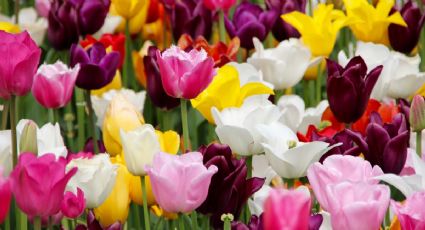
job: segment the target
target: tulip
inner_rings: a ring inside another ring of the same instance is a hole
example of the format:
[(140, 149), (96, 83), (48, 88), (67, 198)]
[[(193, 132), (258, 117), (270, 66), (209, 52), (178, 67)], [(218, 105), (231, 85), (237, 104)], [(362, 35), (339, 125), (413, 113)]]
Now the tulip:
[(339, 184), (343, 182), (359, 183), (378, 184), (379, 180), (374, 178), (383, 174), (382, 170), (377, 166), (372, 167), (370, 163), (359, 157), (336, 155), (332, 155), (325, 159), (323, 163), (324, 164), (317, 162), (311, 165), (307, 172), (307, 176), (316, 198), (323, 209), (328, 211), (330, 207), (329, 200), (328, 187), (332, 185)]
[(1, 30), (8, 33), (16, 34), (21, 32), (21, 30), (19, 26), (14, 24), (13, 22), (7, 22), (7, 20), (0, 22), (0, 30)]
[(318, 64), (322, 58), (318, 58), (311, 60), (311, 51), (297, 39), (292, 38), (281, 42), (276, 48), (265, 49), (260, 41), (255, 37), (253, 41), (256, 51), (247, 61), (249, 63), (253, 65), (264, 74), (265, 81), (272, 83), (277, 90), (280, 90), (293, 87), (301, 80), (308, 68)]
[(300, 190), (273, 189), (270, 194), (265, 203), (264, 220), (264, 229), (284, 229), (286, 228), (291, 229), (307, 230), (309, 226), (310, 211), (311, 203), (311, 199), (308, 190), (304, 191)]
[(40, 67), (37, 72), (34, 78), (34, 82), (32, 88), (32, 92), (36, 100), (42, 105), (47, 108), (51, 108), (53, 109), (63, 107), (71, 100), (72, 95), (75, 83), (79, 70), (79, 65), (77, 65), (72, 69), (70, 69), (64, 64), (60, 61), (58, 61), (54, 64), (50, 65), (45, 64)]
[(77, 168), (71, 167), (66, 168), (66, 161), (63, 157), (57, 160), (53, 154), (46, 154), (38, 158), (34, 155), (30, 153), (23, 153), (19, 155), (19, 160), (10, 177), (11, 188), (19, 208), (26, 214), (31, 217), (40, 217), (45, 218), (53, 215), (59, 212), (61, 208), (61, 203), (63, 199), (66, 186), (68, 182), (77, 172)]
[(69, 191), (64, 194), (64, 199), (63, 199), (61, 207), (61, 211), (63, 214), (65, 216), (72, 219), (78, 218), (84, 211), (85, 207), (85, 200), (83, 191), (79, 188), (77, 188), (77, 195)]
[(33, 78), (36, 72), (41, 53), (40, 50), (27, 32), (23, 32), (18, 34), (10, 34), (0, 30), (0, 43), (1, 51), (4, 55), (4, 59), (8, 62), (3, 62), (0, 66), (0, 89), (0, 98), (9, 99), (12, 95), (21, 96), (26, 95), (31, 89), (33, 82)]
[(202, 36), (209, 40), (211, 36), (212, 32), (213, 20), (213, 16), (211, 10), (207, 9), (203, 3), (203, 0), (185, 0), (181, 1), (163, 1), (165, 10), (169, 17), (171, 22), (171, 26), (174, 39), (177, 40), (184, 34), (189, 34), (193, 38), (200, 36)]
[(98, 31), (103, 25), (106, 17), (109, 10), (110, 4), (110, 0), (74, 0), (73, 3), (77, 13), (79, 32), (82, 35), (92, 34)]
[(409, 119), (411, 127), (413, 132), (420, 132), (424, 129), (425, 129), (425, 98), (419, 95), (417, 95), (413, 97), (413, 99), (412, 104), (410, 110), (410, 115)]
[[(102, 37), (105, 34), (114, 34), (115, 32), (118, 28), (120, 24), (120, 23), (124, 22), (124, 20), (121, 16), (113, 15), (110, 12), (106, 17), (103, 25), (98, 32), (96, 32), (93, 36), (98, 39)], [(112, 4), (111, 6), (111, 12), (112, 10)]]
[[(215, 165), (212, 165), (207, 168), (202, 164), (202, 154), (198, 152), (187, 153), (179, 156), (159, 152), (155, 155), (152, 166), (146, 166), (146, 171), (151, 178), (152, 190), (159, 205), (167, 212), (176, 212), (187, 213), (192, 211), (199, 207), (204, 202), (208, 195), (208, 191), (212, 176), (216, 173), (218, 169)], [(179, 199), (174, 198), (179, 197)]]
[(138, 112), (143, 113), (144, 105), (146, 97), (146, 92), (144, 91), (137, 92), (137, 93), (132, 90), (128, 89), (123, 89), (119, 90), (112, 90), (108, 91), (100, 96), (90, 96), (93, 104), (93, 108), (97, 118), (97, 126), (102, 127), (107, 109), (113, 99), (116, 95), (120, 95), (124, 97), (127, 101), (131, 103)]
[(280, 121), (282, 116), (278, 108), (267, 100), (257, 100), (259, 101), (251, 100), (245, 100), (240, 108), (232, 107), (227, 108), (220, 111), (214, 107), (212, 109), (212, 115), (217, 126), (215, 130), (217, 135), (219, 138), (221, 143), (229, 145), (233, 152), (234, 152), (241, 156), (248, 156), (263, 153), (264, 149), (261, 145), (262, 139), (257, 128), (256, 127), (260, 124), (269, 124)]
[(347, 131), (363, 154), (366, 160), (372, 163), (370, 164), (380, 166), (385, 173), (390, 173), (399, 174), (403, 168), (406, 161), (407, 154), (407, 150), (409, 143), (409, 133), (406, 122), (406, 117), (402, 114), (396, 115), (391, 123), (383, 124), (379, 114), (374, 113), (370, 124), (367, 126), (365, 139), (361, 135), (352, 131), (348, 130)]
[[(274, 10), (280, 13), (280, 14), (284, 14), (296, 11), (300, 12), (305, 13), (306, 5), (306, 0), (287, 0), (283, 1), (275, 0), (267, 0), (265, 2), (268, 10)], [(272, 28), (272, 32), (274, 36), (278, 41), (282, 41), (291, 38), (299, 38), (300, 36), (299, 32), (292, 26), (280, 18), (277, 18)]]
[(86, 208), (92, 209), (101, 205), (113, 189), (117, 175), (117, 165), (112, 164), (107, 154), (99, 154), (89, 158), (82, 158), (72, 159), (66, 166), (67, 170), (74, 168), (78, 168), (77, 173), (72, 177), (67, 186), (67, 191), (71, 191), (75, 193), (79, 187), (83, 191), (86, 201)]
[(47, 18), (51, 7), (51, 1), (49, 0), (36, 0), (35, 3), (35, 7), (39, 15), (40, 16), (46, 18)]
[(250, 219), (248, 224), (246, 226), (243, 222), (239, 221), (235, 221), (231, 223), (231, 229), (240, 230), (259, 230), (263, 229), (263, 216), (257, 217), (259, 216), (253, 215), (252, 215)]
[(304, 44), (309, 47), (314, 57), (321, 56), (329, 56), (334, 47), (339, 30), (341, 29), (349, 23), (349, 21), (342, 11), (333, 8), (332, 4), (327, 5), (325, 4), (318, 4), (316, 8), (314, 9), (312, 17), (300, 12), (296, 11), (284, 14), (281, 16), (284, 21), (295, 28), (301, 35), (301, 39)]
[(410, 230), (417, 230), (425, 228), (425, 213), (423, 208), (422, 208), (425, 203), (425, 192), (417, 192), (407, 198), (403, 204), (391, 200), (391, 207), (400, 222), (401, 229)]
[(12, 170), (13, 169), (12, 162), (11, 138), (11, 130), (3, 130), (1, 131), (0, 132), (0, 166), (3, 170), (3, 175), (8, 176)]
[(78, 17), (78, 13), (73, 4), (72, 1), (62, 0), (55, 0), (51, 2), (51, 7), (48, 16), (48, 31), (47, 36), (50, 43), (54, 48), (58, 50), (62, 50), (69, 49), (72, 44), (78, 43), (79, 38)]
[(381, 43), (386, 45), (389, 44), (388, 37), (388, 27), (391, 23), (406, 27), (407, 25), (398, 11), (391, 13), (391, 9), (393, 6), (395, 1), (391, 0), (379, 1), (376, 5), (376, 7), (370, 4), (368, 0), (344, 0), (344, 3), (348, 16), (352, 22), (350, 28), (357, 40), (368, 42)]
[(241, 213), (243, 205), (245, 204), (250, 196), (260, 189), (265, 180), (258, 177), (246, 179), (247, 175), (247, 167), (243, 159), (239, 160), (235, 159), (229, 146), (218, 144), (211, 144), (207, 147), (203, 146), (199, 150), (203, 155), (203, 162), (205, 166), (209, 168), (212, 164), (218, 168), (218, 172), (212, 176), (207, 198), (206, 199), (197, 210), (206, 215), (211, 214), (210, 219), (211, 224), (216, 228), (222, 227), (221, 215), (231, 213), (237, 221)]
[(170, 96), (177, 98), (193, 99), (199, 95), (211, 82), (216, 72), (214, 68), (214, 62), (212, 58), (208, 57), (204, 50), (199, 51), (195, 50), (191, 50), (190, 52), (186, 52), (175, 46), (174, 46), (164, 51), (162, 54), (157, 50), (157, 60), (163, 85), (166, 93)]
[(140, 112), (121, 94), (118, 94), (114, 97), (113, 97), (106, 111), (102, 128), (103, 134), (103, 138), (106, 149), (108, 153), (112, 156), (120, 155), (122, 152), (122, 145), (120, 135), (120, 130), (128, 131), (132, 130), (141, 126), (144, 122), (143, 118)]
[(37, 127), (36, 123), (30, 120), (26, 123), (21, 132), (21, 134), (19, 138), (19, 148), (20, 152), (28, 152), (36, 154), (38, 153), (37, 134), (38, 127)]
[(93, 95), (101, 97), (103, 94), (109, 91), (114, 90), (121, 90), (119, 89), (123, 88), (121, 74), (119, 70), (117, 70), (113, 79), (110, 83), (103, 87), (99, 89), (90, 91), (90, 95)]
[(99, 40), (90, 35), (86, 36), (85, 40), (80, 41), (80, 43), (83, 48), (87, 48), (98, 42), (102, 43), (106, 50), (110, 47), (112, 48), (112, 51), (116, 51), (120, 53), (120, 61), (119, 68), (121, 67), (124, 61), (125, 53), (125, 35), (121, 33), (120, 33), (115, 35), (113, 34), (102, 34), (102, 35)]
[(226, 12), (234, 5), (236, 4), (236, 0), (203, 0), (204, 6), (213, 11), (222, 10)]
[(377, 81), (383, 68), (383, 66), (376, 67), (367, 74), (367, 67), (361, 56), (353, 57), (344, 69), (337, 63), (328, 59), (327, 60), (327, 68), (328, 72), (327, 85), (327, 93), (329, 100), (329, 106), (338, 121), (343, 122), (348, 124), (357, 121), (362, 116), (366, 109), (367, 103), (373, 88)]
[[(191, 100), (192, 106), (200, 112), (210, 123), (214, 123), (210, 108), (214, 107), (220, 111), (226, 108), (233, 107), (240, 107), (245, 99), (254, 95), (267, 95), (274, 94), (273, 89), (261, 82), (260, 78), (256, 79), (255, 78), (250, 82), (242, 82), (244, 81), (243, 77), (233, 65), (229, 64), (220, 68), (209, 86), (200, 94), (195, 98)], [(243, 65), (250, 70), (257, 71), (248, 64)]]
[(421, 11), (414, 2), (408, 1), (403, 6), (400, 13), (407, 25), (407, 28), (397, 24), (391, 24), (388, 28), (388, 34), (390, 43), (393, 49), (399, 52), (405, 53), (407, 54), (411, 53), (413, 49), (417, 46), (419, 40), (421, 29), (425, 22), (425, 14), (421, 13)]
[(154, 46), (150, 46), (148, 51), (148, 55), (143, 58), (143, 62), (145, 70), (146, 78), (146, 85), (147, 85), (146, 89), (148, 94), (154, 105), (162, 109), (170, 110), (176, 107), (181, 103), (179, 99), (168, 96), (164, 89), (159, 68), (157, 61), (156, 53), (158, 49)]
[[(113, 15), (117, 15), (122, 19), (123, 19), (116, 29), (117, 32), (125, 33), (127, 24), (128, 24), (129, 28), (129, 33), (132, 35), (140, 34), (144, 28), (146, 24), (146, 20), (150, 1), (148, 1), (136, 0), (140, 2), (135, 4), (141, 4), (141, 6), (136, 7), (140, 7), (131, 18), (128, 18), (124, 15), (119, 12), (118, 9), (120, 6), (117, 7), (118, 4), (122, 5), (121, 1), (120, 3), (116, 3), (111, 5), (110, 13)], [(133, 0), (130, 1), (135, 2), (135, 0)], [(128, 12), (131, 13), (133, 12)]]
[(12, 196), (11, 188), (9, 179), (3, 177), (3, 170), (1, 166), (0, 167), (0, 223), (2, 223), (4, 221), (8, 214)]
[(125, 1), (119, 0), (112, 0), (112, 5), (120, 16), (121, 16), (128, 20), (129, 19), (130, 19), (137, 15), (137, 14), (142, 8), (144, 4), (145, 4), (143, 0), (123, 0)]
[(241, 41), (241, 47), (246, 49), (250, 49), (254, 48), (253, 39), (255, 37), (261, 41), (265, 40), (268, 34), (278, 15), (277, 11), (265, 11), (259, 6), (255, 4), (247, 2), (242, 2), (236, 9), (233, 16), (232, 21), (227, 17), (225, 17), (225, 23), (226, 29), (230, 37), (238, 37)]
[[(99, 222), (96, 218), (93, 212), (94, 211), (88, 211), (87, 218), (87, 225), (85, 226), (81, 224), (80, 224), (76, 226), (76, 230), (97, 230), (102, 229), (102, 227)], [(109, 226), (103, 227), (103, 229), (108, 230), (121, 230), (123, 227), (123, 225), (118, 222), (116, 222)]]
[(89, 90), (99, 89), (105, 86), (110, 83), (115, 75), (119, 62), (119, 53), (114, 51), (107, 54), (104, 46), (100, 43), (96, 43), (86, 51), (77, 45), (73, 45), (71, 48), (71, 66), (74, 67), (78, 64), (80, 65), (80, 70), (77, 77), (76, 84), (78, 87)]

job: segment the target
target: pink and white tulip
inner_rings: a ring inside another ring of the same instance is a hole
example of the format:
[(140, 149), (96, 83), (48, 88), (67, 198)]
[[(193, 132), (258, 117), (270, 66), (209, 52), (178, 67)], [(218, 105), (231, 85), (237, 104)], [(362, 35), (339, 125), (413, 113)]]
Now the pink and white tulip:
[(417, 192), (407, 198), (404, 204), (399, 203), (391, 200), (391, 207), (394, 212), (400, 221), (401, 229), (406, 230), (416, 230), (425, 229), (425, 208), (424, 210), (425, 202), (425, 192)]

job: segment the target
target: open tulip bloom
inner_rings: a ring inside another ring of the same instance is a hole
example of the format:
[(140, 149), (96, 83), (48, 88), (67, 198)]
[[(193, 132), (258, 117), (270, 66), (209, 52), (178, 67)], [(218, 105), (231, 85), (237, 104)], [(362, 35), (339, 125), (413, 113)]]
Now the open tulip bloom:
[(242, 1), (230, 0), (50, 0), (16, 1), (12, 4), (0, 0), (0, 229), (39, 230), (43, 229), (86, 230), (156, 229), (291, 230), (425, 230), (425, 33), (425, 0), (341, 0), (323, 1), (289, 0)]

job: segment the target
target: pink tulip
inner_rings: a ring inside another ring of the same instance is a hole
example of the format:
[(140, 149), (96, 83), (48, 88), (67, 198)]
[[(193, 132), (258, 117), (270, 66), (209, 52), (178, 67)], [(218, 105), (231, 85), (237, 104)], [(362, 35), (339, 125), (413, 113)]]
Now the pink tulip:
[(170, 97), (192, 99), (198, 96), (211, 82), (216, 72), (214, 68), (214, 60), (210, 57), (208, 57), (206, 52), (202, 49), (199, 51), (194, 49), (189, 52), (185, 52), (175, 45), (164, 51), (162, 54), (157, 50), (157, 61), (158, 63), (162, 81), (165, 91)]
[(404, 203), (404, 205), (394, 201), (391, 201), (391, 207), (397, 216), (399, 220), (401, 225), (401, 229), (406, 230), (421, 230), (425, 229), (425, 192), (417, 192), (408, 197)]
[(47, 18), (51, 7), (51, 0), (36, 0), (35, 3), (35, 7), (38, 13), (41, 17)]
[(10, 204), (12, 196), (9, 180), (8, 180), (5, 178), (3, 178), (3, 171), (1, 167), (0, 168), (0, 223), (2, 223), (5, 219), (9, 211)]
[(153, 193), (159, 205), (165, 210), (169, 212), (174, 212), (187, 213), (192, 211), (199, 207), (205, 200), (207, 196), (211, 178), (218, 170), (216, 166), (212, 165), (207, 169), (203, 164), (203, 157), (201, 153), (197, 152), (193, 152), (180, 155), (173, 155), (161, 152), (159, 152), (154, 157), (152, 166), (146, 166), (145, 170), (150, 177)]
[(57, 108), (64, 107), (71, 99), (77, 76), (79, 71), (79, 67), (78, 65), (71, 69), (70, 69), (64, 64), (60, 60), (54, 64), (50, 65), (43, 64), (45, 65), (40, 66), (34, 78), (34, 82), (32, 88), (32, 92), (36, 100), (42, 105), (47, 108)]
[(62, 214), (65, 216), (72, 219), (79, 217), (84, 211), (86, 204), (84, 196), (84, 192), (79, 188), (77, 190), (77, 195), (69, 191), (65, 193), (64, 198), (62, 202), (61, 209)]
[(264, 229), (282, 229), (305, 230), (309, 229), (310, 210), (311, 204), (311, 199), (308, 191), (298, 190), (273, 189), (266, 200), (264, 206)]
[(374, 185), (362, 182), (360, 183), (342, 182), (342, 183), (331, 185), (327, 187), (328, 203), (329, 204), (328, 211), (331, 215), (331, 223), (334, 230), (374, 230), (379, 229), (388, 208), (390, 200), (390, 190), (388, 186), (379, 184)]
[(383, 174), (382, 170), (377, 166), (372, 167), (370, 163), (359, 157), (339, 155), (332, 155), (325, 159), (326, 160), (322, 164), (318, 162), (311, 165), (307, 172), (307, 176), (316, 197), (321, 206), (324, 210), (328, 210), (329, 205), (328, 203), (327, 186), (340, 183), (344, 181), (357, 183), (358, 182), (366, 182), (372, 184), (378, 184), (380, 181), (372, 178)]
[(18, 163), (12, 172), (10, 177), (11, 187), (17, 204), (20, 209), (30, 217), (34, 217), (38, 216), (44, 218), (57, 214), (60, 211), (66, 185), (70, 179), (76, 172), (78, 168), (73, 168), (67, 172), (65, 172), (67, 162), (63, 157), (57, 160), (54, 154), (45, 154), (38, 158), (34, 155), (30, 153), (20, 153)]
[(204, 0), (204, 4), (208, 9), (213, 10), (221, 10), (228, 11), (234, 4), (235, 6), (236, 0)]
[(41, 51), (26, 31), (18, 34), (11, 34), (0, 30), (0, 52), (2, 56), (0, 63), (0, 98), (9, 99), (13, 95), (22, 96), (28, 93), (31, 89), (34, 75), (36, 71), (40, 59)]

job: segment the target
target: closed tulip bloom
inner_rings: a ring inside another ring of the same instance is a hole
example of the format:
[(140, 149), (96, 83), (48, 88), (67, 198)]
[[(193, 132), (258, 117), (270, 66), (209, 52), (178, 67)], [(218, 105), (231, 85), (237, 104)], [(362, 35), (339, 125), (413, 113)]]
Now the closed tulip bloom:
[(82, 35), (93, 34), (97, 32), (103, 25), (106, 17), (108, 13), (110, 5), (110, 0), (73, 0), (74, 7), (75, 7), (78, 14), (78, 18), (79, 32)]
[(425, 228), (425, 213), (423, 207), (425, 204), (425, 192), (417, 192), (406, 198), (406, 202), (400, 203), (391, 200), (391, 208), (394, 212), (400, 222), (401, 229), (406, 230), (419, 230)]
[[(300, 12), (305, 13), (306, 5), (307, 0), (283, 0), (285, 1), (277, 0), (267, 0), (265, 2), (268, 9), (277, 11), (280, 14), (284, 14), (296, 11)], [(300, 38), (300, 33), (292, 26), (279, 17), (276, 20), (273, 25), (272, 30), (273, 35), (278, 41), (282, 41), (291, 38)]]
[(82, 48), (74, 44), (71, 48), (71, 58), (70, 62), (72, 67), (75, 67), (78, 63), (80, 66), (80, 70), (77, 77), (76, 84), (80, 88), (89, 90), (98, 89), (102, 88), (108, 84), (112, 81), (118, 67), (119, 63), (120, 57), (119, 53), (114, 51), (106, 54), (106, 50), (101, 43), (96, 43), (86, 51)]
[(54, 48), (58, 50), (62, 50), (69, 49), (72, 44), (78, 43), (79, 38), (78, 17), (78, 13), (73, 4), (72, 1), (64, 0), (55, 0), (51, 2), (51, 7), (48, 16), (48, 28), (47, 37), (50, 43)]
[(410, 110), (409, 122), (412, 128), (412, 131), (417, 132), (421, 132), (424, 128), (425, 130), (425, 101), (424, 97), (420, 95), (417, 95), (413, 98)]
[(12, 195), (10, 184), (9, 180), (6, 178), (4, 178), (2, 166), (0, 166), (0, 223), (2, 223), (4, 221), (8, 214), (10, 206)]
[(425, 20), (425, 16), (413, 1), (410, 0), (406, 3), (405, 3), (400, 12), (400, 13), (407, 25), (407, 27), (402, 26), (397, 24), (391, 24), (388, 28), (388, 34), (390, 43), (392, 48), (397, 51), (403, 53), (410, 54), (417, 45), (419, 40), (421, 29), (424, 24)]
[(362, 116), (366, 109), (372, 90), (378, 79), (383, 68), (382, 66), (378, 66), (372, 70), (367, 75), (367, 67), (363, 59), (359, 56), (352, 58), (344, 68), (334, 61), (327, 59), (327, 69), (328, 73), (327, 84), (327, 93), (329, 100), (329, 105), (331, 110), (337, 119), (337, 120), (348, 124), (357, 121)]
[(234, 5), (236, 4), (236, 0), (203, 0), (205, 6), (209, 9), (213, 11), (220, 10), (222, 10), (226, 12)]
[(0, 30), (0, 52), (4, 54), (4, 60), (0, 65), (0, 98), (9, 99), (11, 95), (22, 96), (27, 94), (31, 89), (33, 82), (34, 75), (35, 75), (40, 58), (41, 52), (38, 47), (27, 32), (23, 32), (18, 34), (11, 34)]
[(215, 165), (212, 165), (207, 168), (202, 163), (203, 158), (201, 153), (197, 152), (193, 152), (180, 155), (172, 155), (160, 152), (155, 155), (152, 166), (147, 166), (145, 170), (146, 170), (151, 179), (152, 189), (158, 203), (166, 212), (174, 212), (187, 213), (192, 211), (199, 207), (204, 202), (207, 197), (212, 176), (216, 173), (218, 169)]
[(142, 8), (145, 3), (145, 1), (143, 0), (112, 0), (112, 4), (115, 9), (119, 15), (128, 20), (129, 19), (130, 19), (137, 15), (137, 14)]
[(157, 60), (163, 85), (166, 93), (170, 96), (177, 98), (192, 99), (196, 97), (206, 88), (207, 88), (216, 73), (214, 66), (214, 61), (210, 56), (209, 58), (204, 50), (199, 51), (194, 49), (189, 52), (185, 52), (176, 46), (173, 46), (162, 53), (162, 54), (157, 50)]
[(68, 191), (64, 194), (64, 198), (62, 202), (61, 209), (62, 214), (67, 217), (73, 219), (77, 218), (84, 212), (86, 204), (85, 200), (84, 193), (80, 188), (77, 188), (77, 194), (71, 193), (73, 192)]
[(225, 23), (226, 29), (231, 38), (238, 37), (241, 41), (241, 47), (248, 49), (254, 48), (253, 39), (255, 37), (259, 39), (260, 41), (264, 41), (271, 28), (275, 21), (278, 16), (278, 11), (265, 11), (259, 6), (255, 4), (247, 2), (242, 2), (236, 9), (232, 19), (225, 17)]
[(64, 64), (60, 61), (58, 61), (54, 64), (49, 65), (45, 64), (40, 66), (34, 78), (34, 82), (32, 88), (32, 92), (36, 100), (42, 105), (47, 108), (57, 108), (64, 107), (70, 100), (72, 96), (75, 83), (79, 70), (79, 65), (78, 65), (71, 69)]
[(310, 208), (312, 203), (308, 189), (302, 190), (288, 190), (279, 188), (271, 190), (269, 196), (265, 202), (264, 207), (264, 229), (288, 229), (309, 230)]
[(78, 170), (74, 177), (72, 177), (67, 186), (67, 191), (76, 192), (79, 187), (84, 193), (86, 201), (86, 208), (92, 209), (101, 205), (111, 192), (115, 184), (117, 173), (117, 165), (112, 164), (107, 154), (99, 154), (89, 158), (81, 158), (73, 159), (66, 165), (67, 169), (78, 168)]
[(65, 189), (67, 184), (77, 171), (76, 167), (69, 167), (66, 171), (66, 161), (64, 157), (57, 160), (53, 154), (46, 154), (40, 157), (38, 157), (31, 153), (21, 153), (19, 157), (18, 163), (11, 174), (10, 179), (11, 187), (18, 206), (22, 211), (30, 217), (38, 217), (47, 218), (58, 213), (61, 208), (61, 204), (64, 197)]

